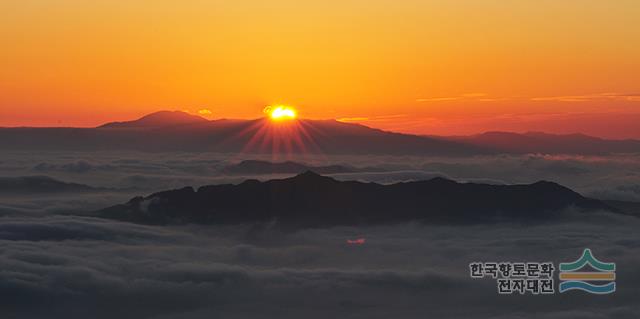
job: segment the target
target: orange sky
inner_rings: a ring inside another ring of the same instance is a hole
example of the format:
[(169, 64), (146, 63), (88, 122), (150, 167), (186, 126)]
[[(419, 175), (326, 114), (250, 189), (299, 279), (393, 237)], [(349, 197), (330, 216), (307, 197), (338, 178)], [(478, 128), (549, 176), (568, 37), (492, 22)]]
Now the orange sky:
[(580, 132), (609, 137), (640, 137), (640, 26), (640, 0), (562, 0), (460, 0), (456, 1), (400, 0), (329, 0), (313, 2), (296, 0), (168, 1), (3, 0), (0, 5), (0, 126), (93, 126), (107, 121), (131, 119), (156, 110), (211, 110), (210, 118), (254, 118), (262, 115), (263, 106), (280, 103), (297, 106), (303, 118), (339, 118), (388, 129), (424, 134), (468, 134), (491, 130), (569, 132)]

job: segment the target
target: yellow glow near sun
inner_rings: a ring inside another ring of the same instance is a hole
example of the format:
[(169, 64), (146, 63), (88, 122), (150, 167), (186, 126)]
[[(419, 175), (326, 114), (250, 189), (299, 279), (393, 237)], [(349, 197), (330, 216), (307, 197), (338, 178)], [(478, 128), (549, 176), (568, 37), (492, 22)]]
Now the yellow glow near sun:
[(297, 111), (291, 106), (278, 105), (276, 106), (269, 106), (264, 109), (264, 112), (269, 115), (270, 118), (277, 121), (282, 120), (289, 120), (297, 118)]

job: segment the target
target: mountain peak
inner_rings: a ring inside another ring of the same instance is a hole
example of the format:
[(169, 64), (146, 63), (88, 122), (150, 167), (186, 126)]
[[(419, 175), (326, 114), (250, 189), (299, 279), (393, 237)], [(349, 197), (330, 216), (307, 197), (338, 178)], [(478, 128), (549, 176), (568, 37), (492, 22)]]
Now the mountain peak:
[(209, 121), (199, 116), (180, 111), (160, 111), (148, 114), (136, 120), (130, 121), (106, 123), (98, 128), (138, 128), (161, 127), (189, 124), (202, 123)]
[(325, 178), (319, 174), (316, 173), (311, 170), (306, 170), (305, 172), (301, 173), (296, 176), (298, 178)]
[(290, 179), (294, 181), (299, 181), (307, 183), (310, 182), (326, 182), (330, 181), (332, 182), (336, 181), (336, 180), (330, 177), (320, 175), (320, 174), (316, 173), (311, 170), (306, 170), (306, 171), (295, 176)]

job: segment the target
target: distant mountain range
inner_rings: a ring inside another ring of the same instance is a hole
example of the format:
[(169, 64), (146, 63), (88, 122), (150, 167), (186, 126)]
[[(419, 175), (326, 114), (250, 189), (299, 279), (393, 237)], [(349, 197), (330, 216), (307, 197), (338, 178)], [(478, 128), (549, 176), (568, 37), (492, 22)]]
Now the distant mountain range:
[(342, 225), (378, 224), (417, 221), (431, 223), (446, 223), (467, 224), (502, 221), (535, 222), (547, 220), (562, 216), (563, 209), (571, 207), (579, 211), (620, 211), (598, 200), (586, 198), (567, 188), (551, 182), (539, 182), (527, 185), (496, 185), (461, 183), (441, 178), (422, 181), (385, 185), (352, 181), (340, 181), (311, 172), (306, 172), (291, 178), (266, 181), (249, 180), (237, 185), (214, 185), (200, 187), (197, 191), (190, 187), (156, 193), (146, 197), (137, 197), (124, 204), (113, 206), (96, 212), (94, 216), (148, 224), (232, 224), (276, 221), (280, 224), (295, 227), (317, 227)]
[(19, 150), (130, 150), (153, 151), (197, 151), (263, 153), (298, 153), (411, 155), (461, 156), (504, 153), (599, 154), (640, 152), (640, 140), (606, 140), (578, 134), (570, 135), (555, 135), (540, 133), (529, 133), (523, 134), (494, 132), (471, 136), (444, 137), (440, 136), (421, 136), (383, 131), (358, 124), (340, 122), (333, 120), (297, 120), (289, 122), (276, 123), (267, 119), (245, 120), (209, 120), (182, 112), (160, 111), (133, 121), (107, 123), (96, 128), (0, 128), (0, 148)]
[(60, 181), (47, 176), (21, 176), (17, 177), (0, 177), (0, 194), (23, 194), (30, 195), (46, 193), (82, 193), (104, 191), (108, 189), (100, 188), (95, 188), (87, 185)]
[(379, 172), (384, 171), (378, 168), (372, 167), (359, 168), (343, 165), (337, 165), (315, 166), (291, 161), (279, 162), (272, 162), (257, 160), (245, 160), (238, 163), (227, 166), (222, 170), (222, 174), (235, 175), (253, 175), (276, 174), (299, 174), (308, 171), (313, 171), (322, 174), (337, 174), (344, 173), (367, 172)]
[(467, 136), (433, 137), (451, 141), (455, 141), (483, 148), (492, 149), (499, 152), (510, 153), (532, 153), (555, 154), (586, 154), (591, 155), (615, 153), (631, 153), (640, 152), (640, 141), (636, 140), (611, 140), (603, 139), (582, 134), (550, 134), (539, 132), (529, 132), (520, 134), (507, 132), (487, 132), (482, 134)]

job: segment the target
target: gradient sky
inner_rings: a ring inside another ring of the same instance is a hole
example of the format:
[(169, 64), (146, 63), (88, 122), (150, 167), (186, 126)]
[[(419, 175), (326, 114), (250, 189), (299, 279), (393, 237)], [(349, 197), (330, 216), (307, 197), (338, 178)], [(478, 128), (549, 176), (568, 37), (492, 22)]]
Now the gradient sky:
[(579, 132), (608, 137), (640, 137), (640, 0), (597, 1), (593, 0), (464, 0), (452, 1), (350, 0), (309, 2), (296, 0), (168, 1), (3, 0), (0, 4), (0, 126), (93, 126), (107, 121), (130, 119), (161, 109), (190, 111), (209, 110), (208, 118), (256, 118), (266, 105), (282, 103), (296, 106), (303, 118), (336, 118), (392, 130), (424, 134), (468, 134), (491, 130), (569, 132)]

